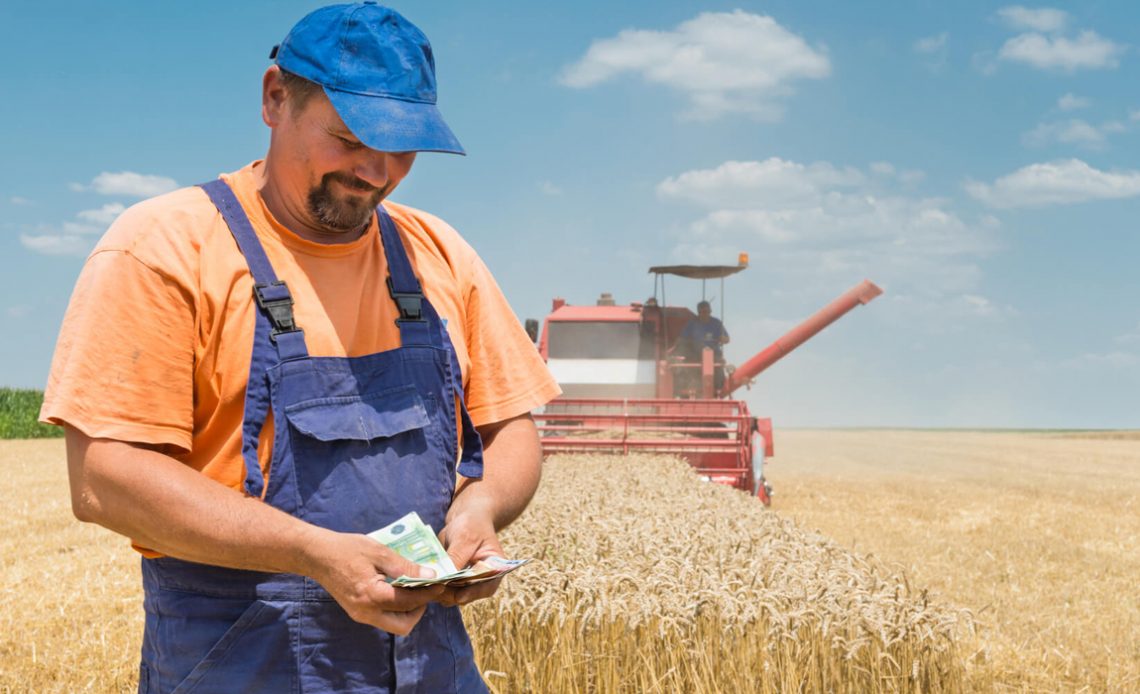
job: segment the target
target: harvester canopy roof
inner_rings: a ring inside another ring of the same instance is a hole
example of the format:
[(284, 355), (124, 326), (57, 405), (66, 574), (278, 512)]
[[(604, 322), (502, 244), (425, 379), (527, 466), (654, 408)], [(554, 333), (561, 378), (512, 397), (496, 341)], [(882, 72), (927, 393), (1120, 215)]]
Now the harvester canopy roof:
[(721, 266), (717, 265), (675, 265), (673, 266), (654, 266), (649, 269), (649, 273), (660, 274), (669, 274), (691, 279), (714, 279), (727, 277), (746, 269), (746, 265)]

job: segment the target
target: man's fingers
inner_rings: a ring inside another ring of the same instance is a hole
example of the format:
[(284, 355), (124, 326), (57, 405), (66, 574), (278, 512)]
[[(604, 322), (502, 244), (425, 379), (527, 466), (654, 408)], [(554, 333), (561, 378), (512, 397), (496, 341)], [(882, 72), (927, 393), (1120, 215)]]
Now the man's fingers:
[(385, 576), (393, 579), (405, 576), (413, 578), (435, 578), (435, 572), (429, 568), (415, 563), (401, 556), (389, 548), (378, 544), (379, 554), (375, 562), (377, 570)]
[(422, 606), (417, 609), (410, 611), (381, 611), (376, 620), (370, 622), (375, 626), (388, 632), (401, 636), (407, 636), (422, 617), (426, 608)]
[(479, 546), (477, 543), (456, 543), (447, 548), (448, 554), (455, 566), (460, 569), (467, 567), (472, 563), (473, 555)]
[(441, 594), (437, 601), (442, 605), (447, 607), (467, 604), (480, 599), (488, 598), (496, 592), (502, 580), (502, 577), (469, 586), (449, 589)]
[(444, 586), (428, 586), (413, 590), (391, 586), (382, 580), (378, 580), (373, 586), (368, 597), (374, 604), (383, 605), (385, 610), (396, 612), (409, 612), (414, 611), (435, 600), (444, 592)]

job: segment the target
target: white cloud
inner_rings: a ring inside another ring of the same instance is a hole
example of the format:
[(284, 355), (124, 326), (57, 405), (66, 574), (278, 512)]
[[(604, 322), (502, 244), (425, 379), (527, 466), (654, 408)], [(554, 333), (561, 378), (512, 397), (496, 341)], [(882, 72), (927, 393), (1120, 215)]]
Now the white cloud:
[(538, 183), (539, 190), (546, 195), (555, 196), (559, 196), (563, 194), (563, 190), (559, 187), (550, 181), (545, 180)]
[(960, 296), (960, 302), (966, 313), (981, 317), (1005, 317), (1017, 315), (1018, 313), (1014, 308), (1008, 305), (998, 305), (985, 296), (967, 293)]
[(872, 173), (882, 176), (889, 176), (895, 174), (895, 167), (888, 162), (882, 161), (877, 161), (870, 164), (869, 168)]
[(58, 227), (42, 225), (20, 235), (21, 245), (34, 252), (51, 255), (86, 255), (93, 247), (97, 236), (101, 235), (126, 207), (118, 203), (110, 203), (99, 208), (79, 212), (76, 216), (78, 221), (64, 221)]
[(1086, 108), (1092, 103), (1088, 98), (1077, 96), (1071, 93), (1067, 93), (1058, 99), (1057, 107), (1063, 111), (1068, 111)]
[[(94, 238), (102, 233), (126, 209), (124, 204), (115, 202), (78, 212), (73, 220), (65, 221), (56, 226), (40, 226), (20, 233), (20, 242), (27, 249), (33, 252), (51, 255), (84, 255), (94, 246)], [(144, 198), (159, 195), (178, 188), (178, 183), (167, 177), (125, 171), (121, 172), (103, 172), (94, 177), (89, 184), (69, 183), (71, 189), (80, 192), (92, 191), (104, 195)]]
[(962, 298), (965, 303), (973, 309), (984, 315), (991, 314), (994, 310), (993, 304), (986, 298), (980, 295), (966, 294)]
[(1077, 203), (1091, 200), (1124, 198), (1140, 196), (1140, 170), (1108, 172), (1095, 169), (1080, 159), (1070, 159), (1029, 165), (997, 179), (991, 184), (968, 180), (965, 185), (967, 192), (991, 207), (1000, 208), (1031, 207)]
[(72, 189), (78, 191), (92, 190), (100, 194), (141, 198), (151, 197), (175, 190), (179, 187), (176, 181), (168, 177), (124, 171), (115, 173), (109, 172), (103, 172), (97, 175), (88, 185), (76, 184), (70, 184)]
[(1083, 30), (1073, 39), (1062, 36), (1047, 36), (1037, 33), (1024, 33), (1007, 40), (998, 53), (998, 59), (1023, 63), (1039, 69), (1072, 72), (1082, 69), (1104, 69), (1117, 67), (1124, 50), (1124, 46), (1102, 37), (1092, 30)]
[(1114, 341), (1121, 344), (1136, 344), (1140, 345), (1140, 323), (1134, 329), (1115, 338)]
[(730, 13), (703, 13), (669, 31), (626, 29), (614, 37), (594, 41), (582, 58), (562, 71), (559, 82), (570, 87), (586, 89), (627, 73), (638, 75), (647, 82), (664, 85), (684, 93), (690, 99), (690, 108), (682, 115), (688, 119), (711, 120), (728, 114), (739, 113), (763, 120), (776, 120), (782, 116), (783, 102), (791, 92), (790, 83), (800, 79), (820, 79), (830, 75), (830, 63), (823, 50), (813, 48), (802, 38), (786, 29), (770, 17), (737, 10)]
[(914, 43), (913, 47), (916, 52), (926, 54), (935, 54), (944, 51), (947, 45), (949, 35), (946, 31), (937, 35), (921, 38)]
[(1140, 121), (1140, 109), (1136, 109), (1129, 112), (1129, 121), (1136, 122)]
[(913, 44), (913, 50), (917, 53), (926, 56), (925, 63), (926, 67), (932, 71), (937, 72), (946, 65), (948, 53), (948, 43), (949, 35), (947, 31), (936, 35), (925, 37), (918, 40)]
[(851, 167), (839, 168), (827, 162), (806, 165), (774, 157), (761, 161), (727, 161), (715, 169), (693, 170), (662, 181), (656, 189), (661, 197), (691, 200), (704, 205), (737, 208), (748, 208), (756, 206), (798, 204), (817, 200), (823, 191), (829, 188), (853, 186), (861, 183), (866, 179), (863, 173)]
[(1107, 141), (1106, 132), (1100, 128), (1092, 125), (1081, 119), (1072, 119), (1067, 121), (1039, 124), (1032, 130), (1024, 134), (1022, 138), (1024, 144), (1037, 147), (1055, 143), (1072, 144), (1095, 149), (1103, 147)]
[(78, 213), (77, 216), (81, 219), (106, 226), (112, 222), (126, 209), (124, 205), (120, 203), (108, 203), (97, 209), (85, 210)]
[(98, 226), (76, 222), (66, 221), (61, 224), (61, 231), (66, 235), (88, 235), (88, 236), (101, 234), (106, 228), (106, 226)]
[(901, 174), (886, 174), (899, 168), (888, 162), (876, 162), (874, 175), (858, 168), (825, 162), (807, 164), (774, 158), (761, 161), (731, 161), (711, 169), (687, 171), (662, 181), (656, 189), (663, 199), (696, 204), (703, 214), (690, 223), (671, 253), (679, 262), (719, 262), (743, 249), (764, 260), (765, 271), (777, 276), (773, 282), (799, 286), (826, 286), (868, 276), (880, 285), (889, 285), (893, 297), (912, 297), (895, 314), (928, 322), (931, 315), (997, 319), (1005, 312), (962, 299), (962, 295), (978, 296), (981, 272), (975, 259), (997, 250), (998, 221), (989, 215), (969, 220), (957, 213), (946, 199), (907, 195)]
[(1056, 32), (1064, 29), (1068, 20), (1068, 14), (1062, 10), (1051, 8), (1027, 8), (1023, 6), (1009, 6), (999, 10), (997, 14), (1013, 28), (1019, 30), (1027, 30), (1041, 32)]
[(971, 62), (974, 68), (985, 75), (992, 75), (997, 71), (998, 63), (994, 50), (982, 50), (974, 53), (971, 58)]
[(905, 170), (899, 173), (899, 181), (905, 185), (914, 185), (924, 180), (926, 175), (924, 171), (920, 170)]
[(24, 206), (33, 204), (31, 200), (23, 197), (17, 196), (13, 196), (9, 198), (9, 203), (13, 205)]
[(32, 308), (27, 305), (16, 305), (5, 308), (5, 314), (7, 317), (16, 319), (23, 318), (31, 314)]
[(81, 235), (57, 234), (20, 234), (20, 240), (22, 245), (30, 251), (50, 255), (85, 255), (93, 245), (89, 237)]

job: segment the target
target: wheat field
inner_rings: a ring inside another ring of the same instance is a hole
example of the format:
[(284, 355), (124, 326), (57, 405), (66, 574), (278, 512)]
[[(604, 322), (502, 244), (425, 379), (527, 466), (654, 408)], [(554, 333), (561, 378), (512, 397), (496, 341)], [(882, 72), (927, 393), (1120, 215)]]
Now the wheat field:
[[(488, 684), (496, 691), (998, 691), (1134, 691), (1140, 684), (1140, 615), (1131, 585), (1140, 574), (1136, 496), (1140, 488), (1140, 441), (1126, 437), (1109, 440), (1054, 435), (947, 432), (795, 431), (778, 434), (778, 458), (769, 471), (779, 493), (771, 512), (734, 490), (701, 483), (677, 460), (583, 456), (551, 460), (533, 508), (504, 536), (509, 552), (537, 560), (508, 579), (494, 601), (469, 606), (465, 613)], [(0, 441), (0, 492), (10, 508), (0, 522), (0, 692), (115, 692), (133, 689), (141, 624), (137, 559), (120, 538), (70, 518), (61, 441)]]
[(905, 571), (912, 581), (928, 586), (932, 596), (972, 610), (982, 639), (970, 659), (970, 690), (1007, 692), (1140, 692), (1140, 508), (1140, 435), (1135, 432), (1011, 433), (923, 431), (790, 431), (777, 434), (778, 461), (770, 468), (779, 494), (773, 506), (805, 528), (816, 529), (848, 547)]

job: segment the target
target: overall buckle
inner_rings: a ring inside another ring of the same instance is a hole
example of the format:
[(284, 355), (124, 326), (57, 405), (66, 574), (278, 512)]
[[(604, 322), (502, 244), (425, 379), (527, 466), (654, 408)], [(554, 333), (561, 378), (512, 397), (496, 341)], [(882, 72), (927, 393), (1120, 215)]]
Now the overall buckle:
[(424, 297), (422, 292), (400, 292), (395, 289), (391, 276), (388, 276), (387, 283), (390, 295), (395, 302), (401, 316), (396, 322), (427, 322), (423, 315), (422, 306)]
[(271, 341), (276, 342), (277, 336), (284, 333), (301, 331), (295, 324), (293, 309), (294, 302), (288, 289), (283, 281), (277, 281), (270, 283), (258, 283), (254, 285), (254, 293), (257, 304), (266, 312), (273, 327), (270, 337)]

